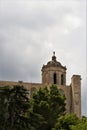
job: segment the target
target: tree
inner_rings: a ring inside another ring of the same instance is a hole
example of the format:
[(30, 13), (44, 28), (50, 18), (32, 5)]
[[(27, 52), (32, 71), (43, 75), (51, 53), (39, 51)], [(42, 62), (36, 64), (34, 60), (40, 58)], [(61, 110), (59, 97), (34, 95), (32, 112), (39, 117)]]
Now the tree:
[(32, 129), (28, 129), (31, 130), (45, 130), (45, 125), (48, 123), (44, 120), (43, 116), (37, 113), (35, 113), (31, 111), (30, 111), (28, 116), (29, 118), (29, 124), (31, 124), (31, 128), (34, 128)]
[(66, 114), (65, 113), (65, 97), (63, 94), (62, 96), (57, 87), (58, 86), (52, 85), (51, 87), (47, 88), (48, 87), (42, 88), (41, 88), (36, 92), (38, 93), (34, 93), (32, 99), (32, 111), (33, 113), (41, 115), (44, 120), (46, 123), (45, 122), (44, 127), (41, 127), (41, 130), (51, 130), (51, 129), (54, 125), (56, 121), (56, 119), (62, 115)]
[(72, 130), (69, 128), (73, 125), (75, 125), (79, 123), (80, 119), (74, 114), (67, 114), (63, 116), (60, 116), (57, 120), (56, 125), (55, 123), (55, 128), (52, 130)]
[(29, 108), (29, 104), (28, 91), (22, 86), (16, 86), (18, 85), (11, 87), (7, 86), (3, 87), (0, 87), (0, 130), (19, 130), (19, 129), (23, 130), (27, 129), (26, 130), (30, 127), (29, 123), (29, 119), (26, 116), (26, 112), (27, 112)]
[(87, 130), (87, 118), (86, 117), (82, 117), (81, 121), (77, 124), (70, 127), (72, 128), (69, 130)]

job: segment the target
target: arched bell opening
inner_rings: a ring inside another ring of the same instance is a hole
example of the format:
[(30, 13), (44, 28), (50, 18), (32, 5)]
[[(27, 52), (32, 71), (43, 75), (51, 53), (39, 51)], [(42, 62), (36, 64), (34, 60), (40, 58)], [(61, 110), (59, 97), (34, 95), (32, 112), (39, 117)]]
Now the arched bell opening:
[(53, 80), (54, 84), (57, 84), (57, 74), (55, 72), (53, 75)]
[(64, 75), (62, 73), (61, 78), (61, 85), (64, 85)]

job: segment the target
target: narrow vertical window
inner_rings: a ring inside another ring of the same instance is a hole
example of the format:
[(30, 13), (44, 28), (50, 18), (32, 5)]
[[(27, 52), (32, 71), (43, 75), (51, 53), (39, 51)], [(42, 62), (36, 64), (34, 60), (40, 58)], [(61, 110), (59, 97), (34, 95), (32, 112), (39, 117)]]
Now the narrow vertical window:
[(64, 83), (64, 78), (62, 73), (61, 78), (61, 85), (65, 84)]
[(57, 82), (57, 76), (55, 72), (53, 76), (54, 84), (58, 83)]

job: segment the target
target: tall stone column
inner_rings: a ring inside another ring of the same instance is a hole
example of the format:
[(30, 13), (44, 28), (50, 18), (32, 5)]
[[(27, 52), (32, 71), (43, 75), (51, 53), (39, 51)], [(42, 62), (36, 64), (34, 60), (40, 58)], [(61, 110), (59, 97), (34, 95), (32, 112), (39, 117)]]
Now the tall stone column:
[(79, 75), (73, 75), (71, 79), (72, 95), (72, 112), (75, 113), (79, 118), (81, 115), (81, 76)]

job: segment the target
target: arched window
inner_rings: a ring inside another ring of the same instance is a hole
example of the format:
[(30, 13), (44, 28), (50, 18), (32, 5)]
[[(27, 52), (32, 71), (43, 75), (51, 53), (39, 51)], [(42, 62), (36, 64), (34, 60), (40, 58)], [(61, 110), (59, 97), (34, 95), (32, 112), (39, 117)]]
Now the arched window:
[(64, 83), (64, 77), (62, 73), (61, 78), (61, 85), (65, 84)]
[(57, 77), (56, 73), (54, 73), (53, 78), (54, 84), (57, 84)]

